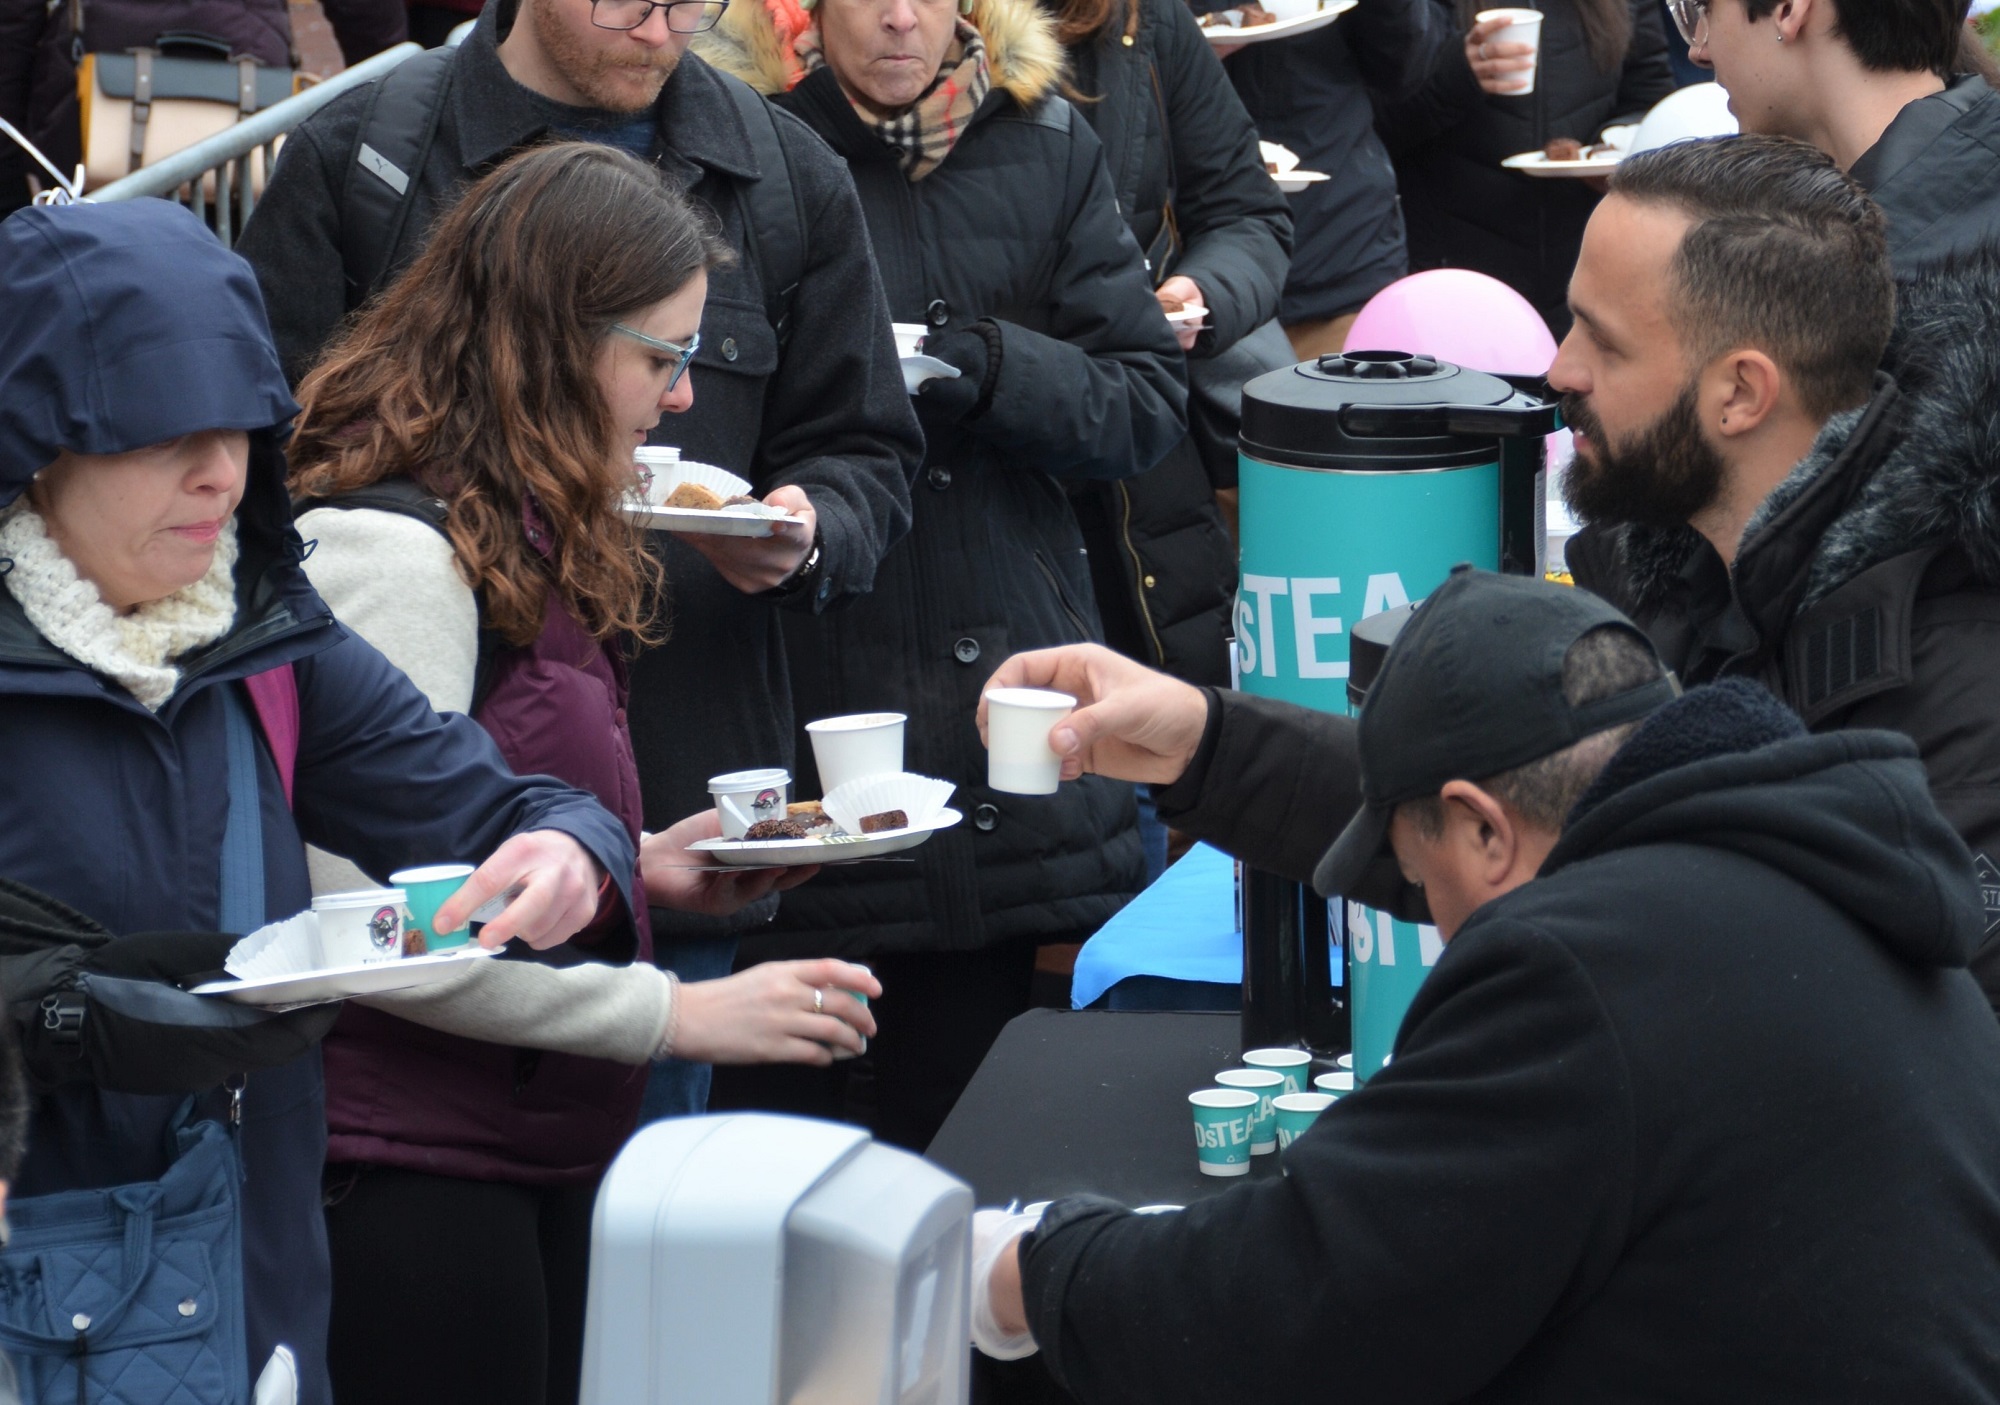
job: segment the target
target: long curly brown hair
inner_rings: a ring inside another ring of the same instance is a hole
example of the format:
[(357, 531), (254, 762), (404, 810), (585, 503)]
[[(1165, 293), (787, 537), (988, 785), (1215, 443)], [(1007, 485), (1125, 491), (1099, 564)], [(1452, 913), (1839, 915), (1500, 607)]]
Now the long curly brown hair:
[[(536, 147), (512, 157), (474, 184), (433, 230), (424, 252), (398, 280), (364, 306), (299, 387), (303, 411), (289, 448), (295, 497), (331, 497), (398, 476), (410, 476), (449, 503), (448, 531), (462, 573), (481, 598), (487, 625), (516, 647), (538, 636), (550, 588), (596, 638), (659, 639), (660, 563), (618, 505), (632, 483), (630, 456), (596, 378), (595, 357), (611, 326), (680, 292), (696, 274), (732, 258), (712, 219), (648, 164), (606, 145), (571, 142)], [(523, 510), (530, 496), (554, 543), (544, 558), (524, 536)]]

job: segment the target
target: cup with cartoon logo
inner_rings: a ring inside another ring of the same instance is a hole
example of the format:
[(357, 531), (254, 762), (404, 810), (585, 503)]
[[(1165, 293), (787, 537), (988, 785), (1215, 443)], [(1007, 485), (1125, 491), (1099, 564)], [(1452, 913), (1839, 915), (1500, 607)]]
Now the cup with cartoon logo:
[(1257, 1092), (1243, 1089), (1215, 1088), (1188, 1094), (1193, 1117), (1199, 1170), (1205, 1175), (1232, 1177), (1246, 1175), (1250, 1169), (1252, 1135), (1261, 1099)]
[(1291, 1091), (1283, 1072), (1265, 1069), (1230, 1069), (1215, 1074), (1215, 1081), (1219, 1086), (1254, 1091), (1260, 1098), (1256, 1123), (1253, 1128), (1252, 1155), (1271, 1154), (1278, 1149), (1272, 1100)]
[(785, 818), (792, 776), (782, 768), (766, 768), (719, 775), (708, 780), (708, 789), (715, 803), (724, 840), (742, 840), (753, 825), (768, 820)]
[(327, 894), (314, 898), (312, 908), (317, 917), (319, 950), (318, 965), (324, 969), (372, 964), (399, 959), (403, 954), (407, 918), (406, 895), (399, 887)]

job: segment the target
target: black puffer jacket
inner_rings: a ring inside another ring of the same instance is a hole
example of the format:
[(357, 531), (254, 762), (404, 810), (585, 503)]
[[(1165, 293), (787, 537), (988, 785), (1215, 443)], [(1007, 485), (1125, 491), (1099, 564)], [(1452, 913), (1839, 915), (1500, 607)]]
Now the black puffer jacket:
[[(895, 319), (931, 322), (938, 353), (985, 377), (985, 401), (958, 420), (919, 401), (929, 442), (909, 535), (884, 561), (876, 592), (839, 614), (785, 622), (798, 713), (805, 718), (883, 709), (907, 713), (906, 769), (953, 781), (966, 822), (915, 851), (916, 864), (837, 868), (787, 895), (775, 929), (744, 947), (752, 955), (970, 949), (1001, 941), (1092, 931), (1140, 887), (1143, 871), (1130, 786), (1098, 779), (1065, 786), (1052, 797), (992, 793), (974, 718), (981, 685), (1010, 652), (1097, 637), (1089, 576), (1064, 481), (1123, 478), (1151, 467), (1184, 435), (1181, 356), (1115, 205), (1095, 134), (1053, 90), (1063, 54), (1029, 0), (977, 0), (970, 18), (986, 41), (994, 87), (942, 164), (914, 184), (823, 67), (779, 99), (848, 159)], [(787, 81), (765, 9), (742, 4), (704, 42), (704, 56), (769, 92)], [(817, 778), (802, 748), (798, 794), (817, 794)]]
[[(1055, 1377), (1086, 1405), (1213, 1405), (1217, 1401), (1468, 1402), (1556, 1405), (1587, 1401), (1993, 1402), (2000, 1390), (2000, 1039), (1964, 966), (1982, 922), (1959, 842), (1936, 813), (1908, 741), (1879, 731), (1808, 737), (1765, 693), (1742, 683), (1696, 690), (1648, 720), (1577, 808), (1535, 880), (1477, 909), (1452, 939), (1409, 1008), (1390, 1064), (1281, 1154), (1288, 1175), (1252, 1178), (1177, 1215), (1132, 1215), (1098, 1200), (1058, 1200), (1022, 1254), (1027, 1316)], [(1275, 809), (1269, 794), (1240, 790), (1246, 811)]]
[[(709, 805), (705, 780), (724, 771), (792, 763), (797, 733), (777, 620), (780, 612), (814, 613), (872, 589), (881, 556), (908, 526), (909, 484), (921, 451), (854, 193), (838, 160), (802, 126), (778, 113), (780, 138), (808, 242), (802, 279), (791, 303), (791, 337), (781, 345), (768, 314), (756, 241), (747, 235), (746, 190), (763, 176), (729, 83), (697, 59), (681, 63), (657, 100), (655, 159), (668, 174), (716, 212), (727, 242), (747, 256), (710, 276), (692, 410), (663, 420), (655, 439), (680, 446), (688, 460), (719, 465), (752, 481), (761, 495), (787, 483), (805, 489), (817, 511), (823, 555), (816, 586), (778, 602), (737, 592), (690, 546), (659, 534), (672, 595), (672, 638), (639, 658), (633, 672), (631, 723), (649, 829), (658, 830)], [(371, 290), (348, 288), (343, 272), (343, 211), (364, 115), (376, 84), (335, 99), (288, 138), (283, 159), (239, 246), (258, 272), (288, 375), (303, 375), (345, 315)], [(504, 68), (495, 49), (514, 7), (493, 0), (454, 58), (426, 168), (412, 180), (412, 210), (388, 265), (398, 272), (414, 258), (438, 212), (495, 162), (547, 135), (546, 118)], [(765, 900), (726, 920), (656, 910), (654, 931), (663, 937), (747, 928), (766, 921), (776, 902)]]
[(1585, 45), (1577, 0), (1545, 0), (1535, 92), (1524, 96), (1489, 96), (1478, 85), (1465, 59), (1462, 38), (1474, 6), (1453, 0), (1432, 0), (1440, 24), (1451, 28), (1452, 40), (1439, 46), (1428, 83), (1407, 101), (1381, 104), (1377, 124), (1395, 162), (1408, 230), (1411, 271), (1447, 266), (1472, 269), (1504, 281), (1533, 303), (1560, 338), (1570, 325), (1565, 297), (1585, 225), (1600, 196), (1579, 179), (1538, 179), (1499, 165), (1507, 157), (1539, 149), (1558, 136), (1594, 143), (1604, 126), (1637, 119), (1675, 88), (1656, 0), (1630, 0), (1633, 34), (1622, 65), (1608, 72), (1596, 68)]
[(1952, 256), (1970, 252), (2000, 236), (2000, 96), (1981, 75), (1957, 76), (1943, 92), (1906, 104), (1873, 147), (1856, 161), (1850, 173), (1872, 196), (1888, 216), (1891, 258), (1899, 276), (1911, 276)]
[(1972, 966), (2000, 1010), (2000, 562), (2000, 339), (1989, 310), (2000, 303), (2000, 255), (1989, 251), (1970, 267), (1927, 274), (1905, 289), (1892, 361), (1902, 388), (1885, 378), (1869, 406), (1833, 417), (1813, 448), (1752, 517), (1732, 571), (1694, 530), (1589, 527), (1572, 540), (1568, 558), (1578, 584), (1605, 596), (1646, 629), (1669, 666), (1691, 685), (1729, 674), (1760, 678), (1818, 731), (1863, 727), (1896, 730), (1915, 740), (1940, 809), (1970, 847), (1987, 895), (1986, 938)]
[[(1104, 143), (1106, 164), (1128, 227), (1147, 256), (1154, 284), (1178, 274), (1200, 287), (1211, 315), (1189, 361), (1211, 357), (1275, 316), (1289, 261), (1292, 221), (1284, 198), (1264, 170), (1251, 120), (1183, 0), (1141, 0), (1116, 6), (1099, 35), (1071, 46), (1072, 86), (1086, 100), (1078, 105)], [(1074, 487), (1071, 495), (1083, 530), (1107, 642), (1130, 656), (1198, 684), (1226, 684), (1229, 613), (1235, 589), (1236, 551), (1214, 504), (1214, 482), (1193, 442), (1183, 442), (1149, 472), (1116, 483)]]

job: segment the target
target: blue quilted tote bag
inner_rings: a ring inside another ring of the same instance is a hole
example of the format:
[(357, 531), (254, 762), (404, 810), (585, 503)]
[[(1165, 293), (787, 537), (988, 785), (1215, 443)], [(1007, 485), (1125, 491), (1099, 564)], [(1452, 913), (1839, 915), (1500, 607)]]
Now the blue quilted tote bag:
[(27, 1198), (8, 1205), (12, 1235), (0, 1258), (0, 1343), (17, 1365), (25, 1405), (248, 1405), (239, 1201), (241, 1172), (231, 1136), (217, 1121), (199, 1121), (178, 1132), (180, 1156), (159, 1181)]

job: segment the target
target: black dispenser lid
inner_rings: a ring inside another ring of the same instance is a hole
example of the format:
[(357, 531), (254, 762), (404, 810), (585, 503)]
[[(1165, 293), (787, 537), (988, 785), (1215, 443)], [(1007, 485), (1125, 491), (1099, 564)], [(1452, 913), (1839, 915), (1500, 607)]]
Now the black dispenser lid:
[(1554, 403), (1518, 389), (1506, 379), (1416, 354), (1394, 351), (1351, 351), (1263, 374), (1244, 385), (1240, 443), (1244, 453), (1270, 462), (1311, 467), (1391, 470), (1490, 461), (1501, 437), (1547, 435), (1560, 426)]
[(1407, 604), (1358, 620), (1349, 631), (1349, 671), (1346, 689), (1350, 708), (1358, 709), (1379, 672), (1390, 648), (1417, 608), (1416, 604)]

